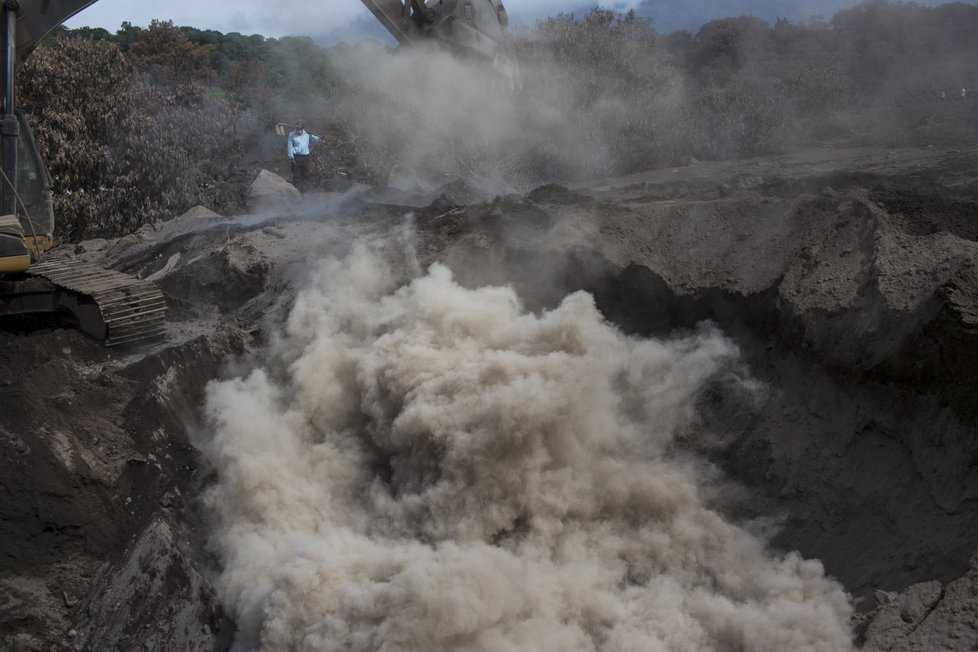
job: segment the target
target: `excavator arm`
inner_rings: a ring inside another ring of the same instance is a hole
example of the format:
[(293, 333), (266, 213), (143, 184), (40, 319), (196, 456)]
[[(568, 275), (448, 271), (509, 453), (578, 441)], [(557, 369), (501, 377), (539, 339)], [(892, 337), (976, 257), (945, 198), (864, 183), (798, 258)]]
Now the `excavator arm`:
[(506, 77), (515, 85), (519, 85), (519, 71), (506, 43), (505, 28), (508, 24), (508, 15), (501, 0), (361, 0), (365, 5), (401, 45), (432, 39), (466, 51), (474, 52), (491, 61), (494, 68)]
[(96, 2), (98, 0), (18, 0), (15, 11), (17, 23), (16, 28), (16, 63), (21, 63), (43, 38), (53, 29), (80, 11)]
[(365, 5), (400, 44), (406, 44), (418, 38), (417, 24), (412, 17), (413, 8), (409, 0), (362, 0)]

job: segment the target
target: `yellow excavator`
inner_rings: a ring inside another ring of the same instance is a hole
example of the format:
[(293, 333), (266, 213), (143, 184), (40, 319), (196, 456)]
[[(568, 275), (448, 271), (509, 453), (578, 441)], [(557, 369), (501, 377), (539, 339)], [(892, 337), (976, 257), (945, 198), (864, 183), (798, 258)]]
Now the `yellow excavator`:
[(109, 346), (127, 344), (161, 336), (165, 326), (166, 302), (159, 288), (154, 284), (117, 271), (104, 269), (66, 257), (44, 256), (53, 244), (54, 220), (49, 175), (24, 116), (16, 106), (15, 76), (20, 65), (48, 32), (90, 4), (95, 0), (4, 0), (0, 4), (0, 75), (3, 107), (0, 122), (0, 316), (51, 314), (60, 316)]

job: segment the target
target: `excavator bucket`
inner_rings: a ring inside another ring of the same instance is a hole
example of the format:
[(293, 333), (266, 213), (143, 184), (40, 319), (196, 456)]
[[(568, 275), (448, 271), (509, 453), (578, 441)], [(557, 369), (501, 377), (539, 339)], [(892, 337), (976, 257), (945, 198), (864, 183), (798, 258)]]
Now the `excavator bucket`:
[(501, 0), (361, 0), (365, 5), (401, 45), (430, 40), (440, 42), (451, 47), (477, 53), (490, 62), (494, 68), (515, 87), (521, 86), (519, 68), (509, 50), (506, 40), (505, 28), (508, 24), (508, 15)]

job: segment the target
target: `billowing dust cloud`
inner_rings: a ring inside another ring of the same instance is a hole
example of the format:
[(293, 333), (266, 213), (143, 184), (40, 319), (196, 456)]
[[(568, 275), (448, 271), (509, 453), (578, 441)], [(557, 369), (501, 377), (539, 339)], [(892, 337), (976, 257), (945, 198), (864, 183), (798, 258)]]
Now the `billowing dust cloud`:
[(664, 58), (636, 52), (639, 83), (629, 84), (609, 82), (610, 71), (587, 70), (549, 55), (545, 48), (519, 60), (524, 87), (514, 91), (492, 67), (453, 56), (443, 48), (419, 45), (391, 52), (365, 44), (333, 56), (332, 61), (350, 89), (337, 98), (336, 112), (353, 135), (360, 163), (397, 186), (409, 181), (438, 185), (448, 178), (460, 178), (495, 193), (520, 191), (547, 181), (587, 178), (621, 169), (637, 141), (643, 141), (643, 161), (649, 161), (673, 136), (685, 91), (682, 80)]
[(239, 624), (237, 650), (515, 651), (520, 650), (849, 650), (849, 602), (840, 585), (825, 577), (820, 562), (770, 553), (764, 542), (703, 505), (692, 465), (674, 450), (675, 437), (696, 425), (695, 398), (706, 384), (736, 372), (737, 350), (710, 327), (669, 342), (628, 338), (602, 319), (589, 294), (575, 292), (549, 313), (528, 314), (509, 288), (464, 289), (439, 264), (412, 279), (399, 278), (383, 256), (361, 245), (348, 259), (329, 263), (297, 300), (283, 334), (272, 345), (263, 366), (246, 377), (211, 384), (207, 405), (212, 430), (204, 448), (220, 477), (207, 499), (218, 520), (214, 542), (224, 569), (218, 586)]

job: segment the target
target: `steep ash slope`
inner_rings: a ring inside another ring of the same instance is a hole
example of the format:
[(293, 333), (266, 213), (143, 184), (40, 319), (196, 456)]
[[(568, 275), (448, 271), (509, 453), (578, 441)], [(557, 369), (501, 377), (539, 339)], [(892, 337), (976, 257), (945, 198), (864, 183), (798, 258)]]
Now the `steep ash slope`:
[(201, 482), (198, 455), (188, 442), (184, 431), (197, 406), (205, 382), (219, 370), (223, 357), (240, 347), (232, 334), (217, 334), (135, 356), (109, 352), (72, 330), (5, 335), (0, 340), (0, 358), (12, 377), (0, 393), (3, 411), (0, 442), (0, 649), (15, 650), (86, 649), (170, 649), (169, 644), (196, 650), (223, 648), (234, 632), (209, 584), (196, 565), (203, 537), (186, 515)]

